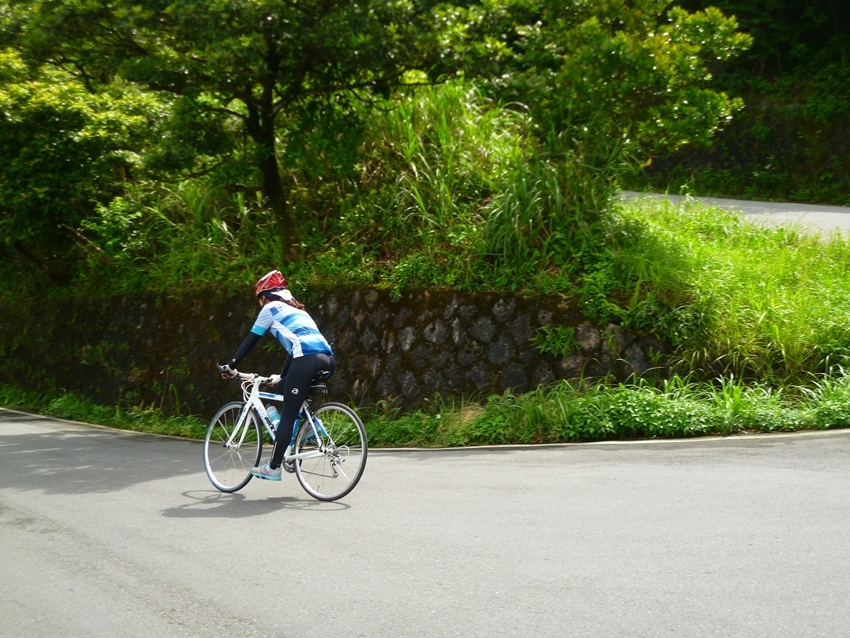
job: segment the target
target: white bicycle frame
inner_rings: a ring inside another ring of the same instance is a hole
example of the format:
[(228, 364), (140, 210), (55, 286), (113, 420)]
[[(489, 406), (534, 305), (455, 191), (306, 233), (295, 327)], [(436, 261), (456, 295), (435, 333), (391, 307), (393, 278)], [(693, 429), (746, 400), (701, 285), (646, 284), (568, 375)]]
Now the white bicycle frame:
[[(249, 412), (253, 409), (260, 416), (262, 424), (272, 440), (276, 439), (275, 429), (262, 400), (284, 401), (283, 395), (260, 391), (260, 385), (268, 382), (271, 377), (264, 377), (251, 373), (243, 373), (237, 372), (235, 376), (242, 381), (243, 397), (245, 403), (233, 431), (223, 446), (238, 449), (242, 444), (249, 429), (247, 424)], [(299, 412), (301, 418), (297, 428), (306, 427), (302, 421), (306, 420), (314, 435), (319, 443), (319, 449), (284, 456), (284, 460), (288, 462), (304, 459), (321, 457), (325, 455), (327, 449), (311, 414), (310, 410), (304, 409), (304, 405), (308, 403), (309, 399), (305, 399)], [(297, 433), (294, 429), (293, 436)]]

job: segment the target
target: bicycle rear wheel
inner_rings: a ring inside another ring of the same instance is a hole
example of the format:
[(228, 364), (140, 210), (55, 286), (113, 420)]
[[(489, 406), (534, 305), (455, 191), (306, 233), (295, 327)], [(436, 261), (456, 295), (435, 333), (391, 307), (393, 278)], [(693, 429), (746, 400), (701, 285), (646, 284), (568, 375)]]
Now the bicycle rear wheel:
[(262, 450), (262, 440), (260, 426), (253, 410), (247, 414), (245, 421), (233, 437), (232, 444), (227, 445), (235, 430), (244, 404), (240, 402), (232, 402), (222, 407), (212, 419), (205, 436), (203, 454), (205, 470), (212, 484), (221, 491), (230, 493), (238, 491), (252, 479), (251, 469), (259, 463)]
[(343, 497), (353, 490), (361, 478), (365, 468), (368, 444), (364, 426), (355, 412), (349, 407), (338, 403), (330, 402), (323, 405), (313, 413), (318, 430), (318, 438), (306, 420), (302, 422), (296, 438), (295, 449), (297, 453), (322, 452), (314, 457), (295, 460), (295, 469), (298, 480), (307, 493), (320, 501), (333, 501)]

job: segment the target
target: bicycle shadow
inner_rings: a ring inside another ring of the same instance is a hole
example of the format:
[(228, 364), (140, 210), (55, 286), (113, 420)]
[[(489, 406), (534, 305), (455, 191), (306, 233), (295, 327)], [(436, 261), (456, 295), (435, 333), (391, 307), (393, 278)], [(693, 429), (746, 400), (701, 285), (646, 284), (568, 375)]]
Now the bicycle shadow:
[(324, 502), (309, 498), (298, 498), (290, 496), (272, 497), (264, 499), (250, 499), (242, 494), (231, 494), (208, 490), (190, 490), (182, 493), (182, 496), (190, 501), (162, 510), (162, 516), (169, 518), (227, 518), (238, 519), (264, 515), (285, 510), (322, 513), (347, 510), (352, 506), (339, 502)]

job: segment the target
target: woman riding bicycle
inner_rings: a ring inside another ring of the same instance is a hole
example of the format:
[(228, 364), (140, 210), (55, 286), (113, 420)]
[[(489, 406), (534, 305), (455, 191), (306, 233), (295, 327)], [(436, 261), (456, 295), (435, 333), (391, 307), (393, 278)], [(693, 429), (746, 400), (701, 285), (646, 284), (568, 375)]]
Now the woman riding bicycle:
[(281, 418), (277, 430), (271, 459), (251, 469), (251, 473), (260, 478), (279, 481), (281, 477), (281, 465), (291, 437), (295, 421), (313, 380), (317, 377), (328, 378), (333, 374), (335, 363), (331, 347), (301, 303), (297, 301), (286, 287), (285, 279), (279, 271), (273, 270), (265, 275), (255, 284), (254, 293), (259, 302), (261, 309), (251, 330), (228, 363), (222, 365), (226, 375), (233, 376), (239, 363), (253, 348), (259, 339), (269, 331), (286, 351), (288, 356), (278, 382), (273, 391), (286, 397), (281, 410)]

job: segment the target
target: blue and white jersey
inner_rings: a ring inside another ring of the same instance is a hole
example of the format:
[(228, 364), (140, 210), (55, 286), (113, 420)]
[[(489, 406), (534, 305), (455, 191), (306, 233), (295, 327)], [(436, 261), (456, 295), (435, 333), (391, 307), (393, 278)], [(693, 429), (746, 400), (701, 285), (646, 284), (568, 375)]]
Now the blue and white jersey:
[(295, 308), (281, 301), (269, 301), (261, 309), (253, 326), (251, 332), (260, 336), (269, 331), (288, 353), (293, 358), (322, 353), (333, 354), (330, 346), (319, 330), (313, 319), (307, 312)]

